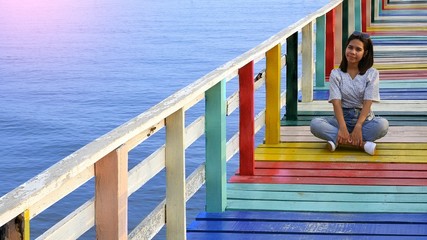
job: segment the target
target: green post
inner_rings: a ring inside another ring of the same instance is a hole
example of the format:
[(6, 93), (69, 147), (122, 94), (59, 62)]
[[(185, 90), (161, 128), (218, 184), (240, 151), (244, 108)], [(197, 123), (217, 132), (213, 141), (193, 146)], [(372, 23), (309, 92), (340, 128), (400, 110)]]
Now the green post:
[(326, 18), (324, 14), (316, 19), (316, 61), (315, 65), (316, 69), (316, 88), (324, 87), (325, 85), (325, 58), (326, 34), (325, 36), (326, 31), (325, 26), (326, 28)]
[(297, 120), (297, 114), (298, 92), (298, 31), (287, 38), (286, 45), (286, 120)]
[(342, 7), (342, 47), (342, 51), (344, 54), (345, 50), (345, 44), (349, 35), (349, 5), (348, 0), (343, 0)]
[(375, 9), (377, 6), (375, 4), (375, 0), (371, 0), (371, 23), (374, 23), (375, 21)]
[(206, 150), (206, 212), (224, 212), (226, 205), (226, 104), (226, 80), (222, 80), (206, 92), (205, 99), (205, 128)]

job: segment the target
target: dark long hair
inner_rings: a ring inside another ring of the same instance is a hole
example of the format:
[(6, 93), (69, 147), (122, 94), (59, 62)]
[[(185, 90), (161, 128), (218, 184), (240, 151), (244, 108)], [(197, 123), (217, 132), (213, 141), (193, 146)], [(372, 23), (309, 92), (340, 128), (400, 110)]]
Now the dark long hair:
[[(360, 75), (364, 75), (368, 69), (372, 67), (374, 63), (374, 58), (373, 45), (372, 41), (367, 33), (364, 33), (356, 31), (351, 34), (347, 40), (345, 50), (352, 40), (357, 39), (361, 41), (363, 43), (364, 47), (364, 55), (358, 65)], [(343, 55), (342, 60), (339, 67), (343, 72), (347, 72), (348, 62), (345, 55), (345, 51), (344, 51)]]

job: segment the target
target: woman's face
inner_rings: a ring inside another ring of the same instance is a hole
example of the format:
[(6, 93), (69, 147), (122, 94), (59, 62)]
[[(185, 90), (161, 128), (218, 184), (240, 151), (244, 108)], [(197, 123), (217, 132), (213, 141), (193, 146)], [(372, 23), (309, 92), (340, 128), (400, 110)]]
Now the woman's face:
[(363, 42), (358, 39), (352, 39), (347, 46), (345, 54), (348, 64), (358, 64), (363, 57), (365, 53), (364, 46)]

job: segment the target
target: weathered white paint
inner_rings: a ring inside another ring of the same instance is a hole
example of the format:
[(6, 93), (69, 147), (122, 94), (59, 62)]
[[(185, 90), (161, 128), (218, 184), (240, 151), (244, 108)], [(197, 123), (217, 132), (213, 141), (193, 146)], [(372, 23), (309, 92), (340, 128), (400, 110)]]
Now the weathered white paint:
[(302, 30), (302, 81), (301, 79), (302, 84), (301, 88), (302, 92), (302, 102), (309, 102), (313, 101), (313, 87), (314, 83), (313, 79), (314, 71), (313, 72), (314, 66), (314, 37), (314, 33), (313, 22), (309, 22)]

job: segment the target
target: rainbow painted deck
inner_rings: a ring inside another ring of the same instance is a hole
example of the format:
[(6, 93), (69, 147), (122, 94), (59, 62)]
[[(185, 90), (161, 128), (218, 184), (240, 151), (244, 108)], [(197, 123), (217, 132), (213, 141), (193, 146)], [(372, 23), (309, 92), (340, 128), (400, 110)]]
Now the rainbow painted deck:
[(332, 107), (327, 102), (328, 82), (313, 91), (314, 102), (301, 102), (305, 96), (300, 96), (298, 106), (298, 120), (289, 120), (283, 117), (281, 131), (280, 144), (262, 144), (256, 148), (254, 172), (250, 174), (236, 172), (229, 180), (227, 187), (227, 204), (226, 211), (221, 213), (200, 213), (196, 219), (188, 228), (187, 239), (365, 239), (427, 239), (427, 63), (427, 1), (360, 0), (363, 5), (369, 2), (366, 15), (368, 23), (362, 26), (371, 34), (375, 47), (375, 67), (380, 71), (382, 103), (373, 106), (376, 113), (389, 119), (390, 123), (390, 130), (387, 136), (378, 141), (377, 154), (372, 157), (359, 150), (343, 148), (331, 153), (326, 150), (324, 142), (314, 137), (309, 131), (309, 122), (313, 117), (333, 115)]

